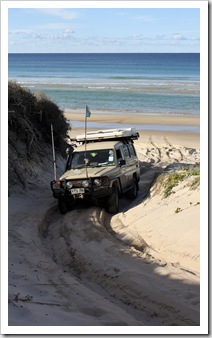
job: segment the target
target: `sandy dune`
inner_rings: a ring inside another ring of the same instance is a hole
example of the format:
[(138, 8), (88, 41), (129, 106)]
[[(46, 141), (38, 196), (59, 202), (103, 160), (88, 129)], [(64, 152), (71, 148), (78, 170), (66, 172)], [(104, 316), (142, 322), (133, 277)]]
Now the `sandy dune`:
[[(176, 334), (181, 327), (197, 328), (200, 323), (200, 213), (200, 188), (191, 189), (191, 178), (187, 178), (179, 184), (168, 198), (164, 198), (164, 193), (160, 185), (153, 183), (159, 174), (170, 168), (194, 164), (200, 161), (199, 140), (198, 135), (177, 134), (146, 132), (134, 143), (140, 160), (141, 172), (140, 188), (138, 198), (132, 202), (124, 198), (121, 201), (120, 212), (113, 217), (102, 209), (93, 206), (87, 207), (78, 206), (75, 210), (63, 216), (58, 213), (56, 200), (52, 198), (48, 184), (52, 177), (51, 173), (45, 173), (40, 183), (41, 188), (25, 193), (12, 195), (9, 199), (9, 324), (8, 333), (49, 333), (61, 333), (61, 325), (66, 333), (132, 333), (132, 329), (137, 333), (155, 333), (154, 329), (157, 325), (157, 333), (162, 332), (166, 326), (169, 333), (173, 333), (172, 329), (174, 325)], [(73, 130), (71, 136), (77, 134), (80, 130)]]

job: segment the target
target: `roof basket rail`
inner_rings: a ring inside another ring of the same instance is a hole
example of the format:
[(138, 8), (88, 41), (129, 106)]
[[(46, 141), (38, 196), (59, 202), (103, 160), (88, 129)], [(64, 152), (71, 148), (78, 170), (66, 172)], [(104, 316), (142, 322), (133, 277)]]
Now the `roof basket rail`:
[(135, 128), (120, 128), (118, 129), (112, 129), (93, 131), (87, 132), (87, 134), (78, 135), (75, 139), (71, 139), (71, 141), (83, 142), (93, 142), (109, 140), (115, 140), (119, 139), (130, 140), (137, 140), (140, 136), (138, 132)]

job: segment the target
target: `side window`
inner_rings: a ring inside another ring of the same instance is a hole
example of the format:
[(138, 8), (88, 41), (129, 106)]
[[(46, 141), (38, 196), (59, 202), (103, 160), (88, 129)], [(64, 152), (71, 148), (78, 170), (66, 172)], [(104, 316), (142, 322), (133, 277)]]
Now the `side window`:
[(133, 145), (134, 144), (129, 144), (129, 149), (130, 155), (131, 157), (135, 157), (136, 156), (135, 149)]
[(120, 161), (121, 159), (122, 161), (122, 156), (120, 148), (118, 149), (116, 149), (116, 155), (118, 164)]
[(129, 158), (130, 156), (129, 150), (127, 145), (123, 145), (123, 148), (125, 159)]

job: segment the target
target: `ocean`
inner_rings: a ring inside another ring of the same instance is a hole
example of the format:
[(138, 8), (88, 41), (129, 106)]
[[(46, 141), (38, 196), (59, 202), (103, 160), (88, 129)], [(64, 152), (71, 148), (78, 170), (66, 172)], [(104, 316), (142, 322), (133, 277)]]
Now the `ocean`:
[(16, 81), (33, 92), (43, 92), (65, 111), (85, 111), (85, 105), (88, 105), (92, 113), (148, 114), (199, 115), (200, 111), (200, 53), (181, 53), (177, 54), (167, 53), (111, 53), (57, 54), (31, 54), (9, 54), (9, 60), (8, 79)]

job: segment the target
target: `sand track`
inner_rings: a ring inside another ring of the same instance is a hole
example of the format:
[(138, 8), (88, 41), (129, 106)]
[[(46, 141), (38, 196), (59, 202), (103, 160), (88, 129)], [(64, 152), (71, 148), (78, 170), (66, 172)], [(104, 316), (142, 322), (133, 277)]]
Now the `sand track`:
[[(49, 220), (48, 236), (46, 237), (45, 244), (50, 250), (53, 259), (59, 266), (73, 274), (82, 281), (83, 285), (94, 290), (100, 290), (100, 294), (104, 295), (118, 304), (123, 309), (127, 308), (127, 312), (134, 315), (136, 319), (142, 318), (142, 324), (149, 325), (197, 325), (199, 318), (199, 313), (191, 307), (192, 302), (198, 298), (198, 286), (196, 283), (198, 278), (190, 278), (190, 282), (187, 286), (179, 280), (184, 279), (181, 266), (174, 266), (163, 260), (152, 250), (148, 246), (141, 236), (136, 238), (136, 243), (133, 238), (123, 239), (109, 229), (110, 217), (104, 210), (95, 207), (85, 210), (79, 209), (71, 212), (59, 220), (57, 215), (53, 214)], [(58, 251), (58, 239), (61, 243), (61, 249)], [(188, 294), (194, 294), (189, 299)], [(176, 300), (175, 293), (179, 294)], [(162, 270), (159, 273), (155, 270)]]
[[(9, 325), (50, 325), (139, 326), (180, 326), (199, 325), (199, 275), (188, 265), (182, 265), (172, 257), (162, 254), (150, 240), (153, 230), (148, 227), (148, 219), (140, 210), (141, 203), (146, 197), (148, 210), (156, 210), (160, 216), (161, 204), (151, 204), (150, 190), (155, 178), (168, 167), (199, 162), (199, 150), (187, 147), (174, 146), (166, 137), (162, 138), (165, 143), (159, 144), (152, 136), (147, 144), (136, 143), (136, 147), (139, 158), (142, 175), (139, 184), (140, 189), (137, 199), (130, 203), (125, 199), (121, 200), (119, 214), (113, 217), (100, 208), (94, 207), (85, 208), (79, 207), (63, 216), (59, 214), (55, 201), (47, 190), (41, 189), (17, 196), (10, 196), (9, 204)], [(147, 230), (145, 234), (137, 226), (138, 220), (144, 220)], [(197, 210), (197, 201), (190, 199), (188, 209)], [(160, 235), (165, 244), (169, 241), (166, 231), (162, 229)], [(179, 250), (179, 246), (173, 246), (173, 254)], [(183, 252), (182, 255), (187, 255), (192, 253)], [(128, 215), (133, 215), (132, 222)], [(160, 224), (157, 217), (155, 223)]]

